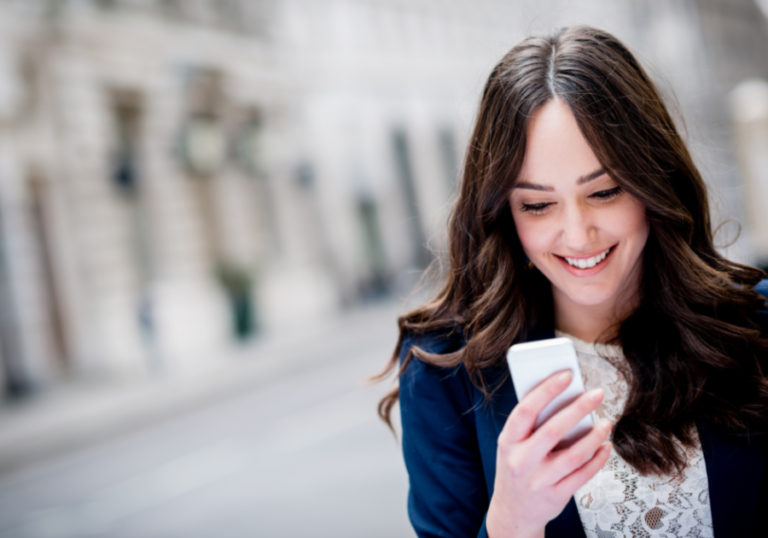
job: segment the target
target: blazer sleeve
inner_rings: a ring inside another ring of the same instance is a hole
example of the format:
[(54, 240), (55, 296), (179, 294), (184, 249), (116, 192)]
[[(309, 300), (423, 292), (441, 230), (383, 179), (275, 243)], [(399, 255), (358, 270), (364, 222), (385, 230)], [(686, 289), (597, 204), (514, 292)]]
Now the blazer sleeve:
[[(484, 521), (489, 502), (478, 442), (472, 401), (473, 389), (463, 366), (452, 368), (434, 367), (413, 357), (400, 377), (400, 399), (403, 453), (410, 483), (408, 513), (412, 524), (419, 538), (486, 536)], [(401, 364), (414, 344), (427, 351), (439, 353), (442, 343), (439, 338), (421, 338), (417, 341), (406, 336), (400, 358)]]

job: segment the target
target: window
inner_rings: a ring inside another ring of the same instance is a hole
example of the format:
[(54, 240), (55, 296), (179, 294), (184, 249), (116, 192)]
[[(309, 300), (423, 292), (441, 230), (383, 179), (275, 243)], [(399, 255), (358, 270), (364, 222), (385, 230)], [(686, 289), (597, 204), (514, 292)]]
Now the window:
[(438, 133), (438, 140), (441, 159), (447, 183), (451, 191), (455, 190), (458, 177), (460, 172), (456, 157), (456, 148), (453, 130), (449, 127), (442, 127)]
[(414, 245), (414, 249), (412, 262), (419, 268), (424, 268), (429, 264), (430, 258), (422, 228), (421, 219), (417, 201), (410, 154), (406, 134), (403, 129), (395, 129), (392, 134), (396, 170), (400, 184), (409, 225), (411, 240)]
[(141, 113), (140, 98), (135, 92), (125, 91), (118, 91), (113, 94), (112, 108), (115, 130), (111, 173), (113, 182), (124, 194), (133, 194), (137, 188), (138, 178), (138, 158), (139, 126)]

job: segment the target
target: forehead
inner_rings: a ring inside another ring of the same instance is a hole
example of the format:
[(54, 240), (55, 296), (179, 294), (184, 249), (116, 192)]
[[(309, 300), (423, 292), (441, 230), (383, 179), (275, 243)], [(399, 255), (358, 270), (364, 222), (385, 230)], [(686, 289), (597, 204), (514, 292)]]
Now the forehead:
[(551, 100), (542, 107), (531, 117), (528, 125), (525, 158), (516, 185), (526, 184), (533, 185), (545, 185), (557, 190), (575, 186), (586, 178), (600, 170), (602, 166), (581, 132), (573, 114), (565, 102), (556, 98)]

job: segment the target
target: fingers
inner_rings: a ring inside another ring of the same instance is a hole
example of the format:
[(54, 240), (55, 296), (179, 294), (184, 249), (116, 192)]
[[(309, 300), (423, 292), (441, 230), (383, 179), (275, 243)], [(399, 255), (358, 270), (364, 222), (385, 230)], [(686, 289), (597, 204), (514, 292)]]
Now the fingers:
[(500, 435), (500, 441), (511, 442), (518, 442), (528, 437), (532, 431), (539, 414), (553, 399), (570, 385), (572, 378), (572, 374), (569, 370), (552, 374), (525, 396), (516, 406), (508, 418)]
[(544, 457), (561, 441), (563, 437), (589, 413), (598, 408), (604, 397), (604, 390), (596, 389), (583, 394), (567, 406), (551, 417), (537, 430), (531, 438), (533, 449)]
[(570, 497), (605, 465), (611, 453), (611, 443), (606, 441), (588, 462), (569, 475), (564, 478), (554, 486), (554, 492), (557, 497)]
[(589, 461), (596, 453), (611, 431), (612, 423), (608, 420), (604, 420), (599, 423), (584, 437), (570, 447), (552, 454), (546, 473), (542, 477), (542, 482), (547, 485), (555, 484)]

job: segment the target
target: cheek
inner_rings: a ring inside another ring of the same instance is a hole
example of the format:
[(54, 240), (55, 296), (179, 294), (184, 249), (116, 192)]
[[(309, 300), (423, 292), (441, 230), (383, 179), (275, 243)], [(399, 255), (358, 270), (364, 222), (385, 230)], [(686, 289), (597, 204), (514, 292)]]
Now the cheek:
[(650, 229), (644, 206), (637, 200), (628, 197), (627, 203), (616, 208), (616, 210), (613, 228), (618, 236), (628, 241), (633, 255), (637, 256), (643, 249), (647, 240)]
[(545, 253), (549, 251), (552, 244), (552, 234), (545, 222), (527, 215), (520, 215), (516, 213), (513, 216), (518, 236), (522, 246), (527, 255), (532, 258), (538, 254)]

